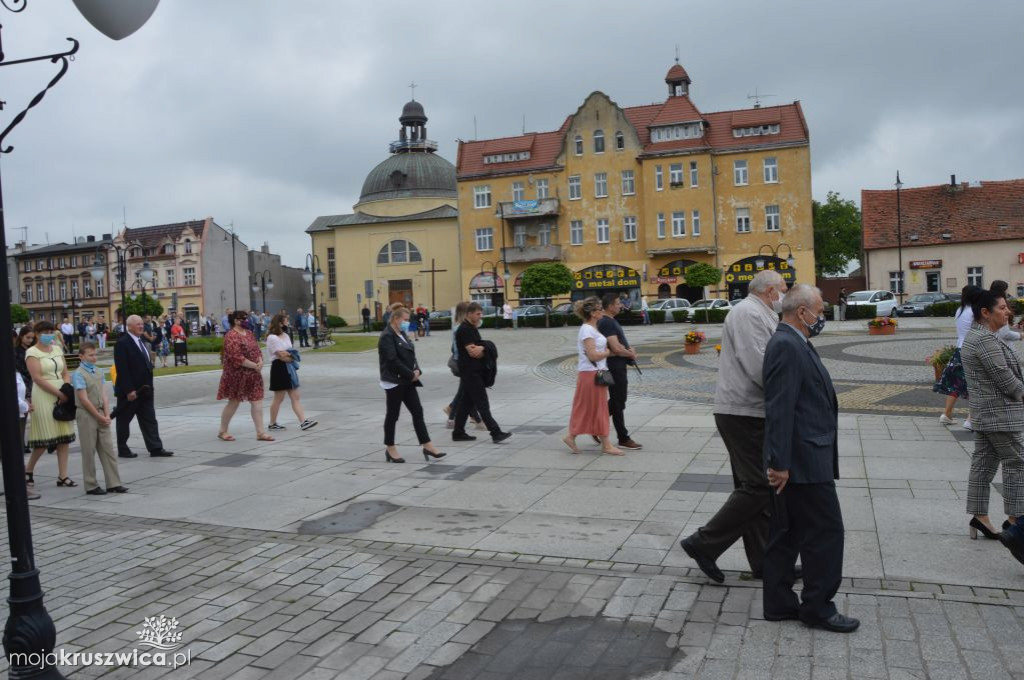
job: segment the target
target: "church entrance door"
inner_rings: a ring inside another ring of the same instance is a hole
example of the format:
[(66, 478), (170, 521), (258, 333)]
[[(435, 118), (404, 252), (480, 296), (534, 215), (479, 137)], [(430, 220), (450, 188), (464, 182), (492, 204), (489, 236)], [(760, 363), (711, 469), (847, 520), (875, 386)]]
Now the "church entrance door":
[(389, 280), (389, 305), (398, 302), (409, 308), (413, 307), (413, 300), (412, 279), (403, 279), (401, 280)]

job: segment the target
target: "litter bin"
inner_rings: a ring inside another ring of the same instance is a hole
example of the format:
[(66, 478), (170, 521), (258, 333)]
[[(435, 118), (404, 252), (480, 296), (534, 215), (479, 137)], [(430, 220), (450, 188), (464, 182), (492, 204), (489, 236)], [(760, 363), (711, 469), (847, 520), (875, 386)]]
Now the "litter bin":
[(173, 343), (174, 351), (174, 365), (176, 366), (183, 365), (188, 366), (188, 355), (187, 342), (183, 341), (176, 341)]

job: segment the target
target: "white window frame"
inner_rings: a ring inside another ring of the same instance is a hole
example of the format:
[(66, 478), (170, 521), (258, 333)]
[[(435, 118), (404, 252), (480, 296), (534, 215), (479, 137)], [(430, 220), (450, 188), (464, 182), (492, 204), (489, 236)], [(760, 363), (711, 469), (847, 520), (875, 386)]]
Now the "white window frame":
[(167, 287), (172, 288), (176, 287), (175, 274), (176, 273), (174, 269), (165, 270), (165, 275), (166, 283)]
[(490, 185), (478, 185), (473, 188), (474, 194), (474, 208), (477, 209), (491, 208), (491, 190)]
[(904, 276), (904, 272), (900, 271), (889, 271), (889, 291), (894, 294), (899, 295), (903, 293), (905, 284)]
[(624, 150), (625, 148), (624, 139), (624, 135), (622, 131), (617, 131), (615, 134), (616, 150)]
[(570, 220), (570, 245), (583, 245), (583, 236), (584, 228), (582, 220)]
[(746, 160), (734, 160), (734, 186), (745, 186), (749, 184), (749, 178), (748, 165)]
[(513, 201), (520, 201), (524, 200), (525, 196), (525, 186), (524, 182), (518, 181), (512, 183), (512, 195)]
[(692, 189), (698, 187), (698, 165), (696, 161), (690, 161), (690, 185)]
[(751, 233), (750, 218), (750, 213), (749, 208), (736, 208), (736, 229), (737, 233)]
[(513, 233), (514, 242), (514, 246), (518, 248), (525, 248), (527, 244), (526, 241), (527, 235), (526, 224), (515, 224), (513, 228), (514, 234)]
[(675, 163), (669, 165), (669, 180), (670, 186), (677, 187), (675, 186), (681, 187), (685, 185), (683, 176), (682, 163)]
[(593, 134), (594, 154), (603, 154), (605, 151), (605, 141), (604, 134), (602, 129), (596, 129)]
[(25, 296), (26, 302), (30, 303), (33, 302), (33, 291), (31, 285), (26, 285)]
[(609, 243), (610, 241), (610, 231), (609, 220), (606, 218), (598, 218), (596, 221), (596, 242), (600, 244)]
[(549, 184), (548, 179), (536, 179), (536, 195), (538, 200), (548, 198), (549, 194)]
[(607, 172), (602, 172), (600, 173), (595, 173), (594, 178), (594, 184), (595, 198), (603, 198), (608, 197), (608, 193)]
[(779, 183), (779, 178), (778, 163), (776, 157), (766, 157), (763, 161), (763, 177), (765, 183)]
[(657, 213), (657, 238), (662, 239), (666, 238), (666, 222), (664, 213)]
[(663, 169), (661, 165), (655, 165), (655, 187), (656, 191), (662, 191), (664, 188), (664, 180)]
[(491, 251), (494, 247), (493, 241), (494, 231), (493, 227), (485, 227), (475, 229), (475, 240), (476, 250), (479, 252)]
[(582, 135), (576, 135), (574, 139), (575, 153), (576, 156), (582, 156), (584, 151), (584, 143)]
[(637, 218), (634, 216), (627, 216), (623, 218), (623, 240), (626, 242), (633, 242), (637, 241)]
[(781, 231), (781, 223), (780, 206), (776, 205), (767, 205), (765, 208), (765, 219), (766, 231), (771, 232), (777, 232)]
[(184, 267), (183, 270), (183, 286), (196, 286), (196, 273), (194, 267)]
[(551, 235), (552, 229), (550, 224), (541, 224), (538, 229), (537, 238), (537, 244), (540, 246), (549, 246), (551, 243)]
[(700, 235), (701, 231), (700, 220), (700, 210), (693, 210), (691, 218), (691, 235), (695, 237)]
[(185, 254), (191, 254), (192, 252), (192, 241), (187, 239), (185, 242), (185, 245), (184, 250)]
[(967, 285), (975, 285), (979, 287), (983, 287), (984, 273), (984, 266), (970, 266), (966, 268), (967, 274)]
[(568, 177), (568, 196), (569, 200), (581, 200), (582, 196), (581, 181), (581, 175), (573, 175)]
[(673, 211), (671, 215), (672, 237), (685, 237), (686, 233), (686, 211)]
[(622, 195), (635, 195), (635, 175), (633, 170), (622, 170), (621, 173)]

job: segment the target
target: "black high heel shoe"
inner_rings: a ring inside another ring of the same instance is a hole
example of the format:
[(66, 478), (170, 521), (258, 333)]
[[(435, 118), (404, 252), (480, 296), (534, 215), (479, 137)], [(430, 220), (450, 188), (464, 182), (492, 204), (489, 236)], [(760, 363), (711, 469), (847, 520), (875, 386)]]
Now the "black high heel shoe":
[(385, 450), (386, 461), (389, 463), (404, 463), (407, 461), (400, 457), (396, 458), (392, 458), (389, 453)]
[(433, 453), (424, 448), (422, 451), (425, 459), (429, 462), (430, 458), (439, 459), (445, 457), (446, 453), (443, 452)]
[(969, 523), (970, 531), (970, 538), (976, 541), (978, 532), (979, 530), (987, 539), (998, 540), (998, 533), (991, 531), (979, 520), (975, 517), (972, 517)]

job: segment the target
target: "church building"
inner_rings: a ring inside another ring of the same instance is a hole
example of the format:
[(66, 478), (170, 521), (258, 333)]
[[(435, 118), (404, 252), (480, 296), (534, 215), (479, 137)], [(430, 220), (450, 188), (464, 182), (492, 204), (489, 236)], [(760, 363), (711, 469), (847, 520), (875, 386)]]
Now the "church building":
[(460, 257), (456, 174), (453, 164), (437, 154), (437, 143), (427, 138), (427, 117), (421, 104), (413, 99), (404, 105), (400, 119), (399, 139), (390, 143), (390, 156), (370, 171), (364, 182), (358, 203), (353, 206), (353, 213), (317, 217), (306, 230), (311, 236), (313, 252), (324, 275), (323, 282), (316, 285), (317, 305), (323, 305), (327, 314), (342, 316), (350, 324), (360, 322), (362, 306), (367, 305), (376, 319), (391, 302), (402, 302), (409, 306), (423, 305), (430, 309), (447, 309), (460, 299)]

